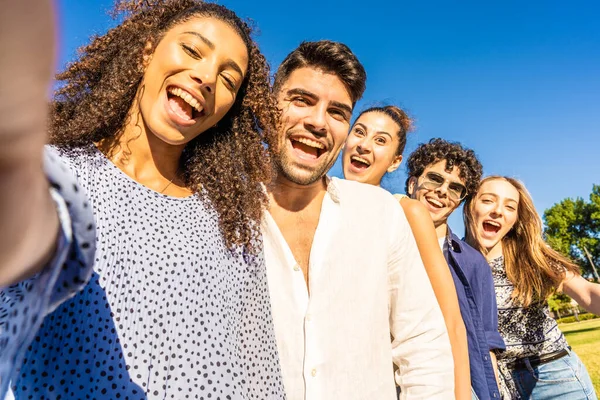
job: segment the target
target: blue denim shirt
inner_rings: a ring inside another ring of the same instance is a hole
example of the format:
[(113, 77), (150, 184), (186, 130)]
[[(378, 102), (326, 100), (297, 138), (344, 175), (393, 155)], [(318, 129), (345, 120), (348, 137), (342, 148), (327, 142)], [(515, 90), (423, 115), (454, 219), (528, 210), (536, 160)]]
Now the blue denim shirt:
[(500, 399), (499, 393), (489, 352), (496, 349), (505, 349), (505, 344), (498, 331), (497, 309), (493, 278), (490, 267), (482, 254), (461, 240), (455, 235), (450, 232), (447, 244), (444, 248), (444, 255), (450, 267), (457, 293), (461, 314), (467, 331), (468, 347), (472, 388), (479, 399)]

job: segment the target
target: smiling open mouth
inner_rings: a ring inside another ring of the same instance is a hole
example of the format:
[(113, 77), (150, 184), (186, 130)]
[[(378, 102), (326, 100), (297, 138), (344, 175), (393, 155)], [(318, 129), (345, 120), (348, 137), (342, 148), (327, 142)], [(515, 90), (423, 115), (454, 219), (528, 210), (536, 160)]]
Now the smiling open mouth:
[(484, 231), (490, 233), (496, 233), (501, 229), (501, 225), (498, 223), (494, 221), (483, 221), (482, 226)]
[(435, 208), (443, 208), (444, 206), (444, 204), (437, 200), (430, 197), (425, 197), (426, 201)]
[(291, 143), (293, 148), (301, 152), (307, 157), (315, 159), (319, 158), (321, 154), (325, 151), (325, 147), (322, 143), (306, 138), (290, 138)]
[(200, 102), (190, 94), (180, 88), (171, 86), (167, 88), (167, 95), (170, 108), (181, 118), (185, 120), (191, 120), (196, 119), (204, 115), (204, 110)]
[(369, 161), (357, 155), (352, 155), (350, 161), (352, 165), (352, 166), (358, 170), (364, 170), (368, 168), (371, 165)]

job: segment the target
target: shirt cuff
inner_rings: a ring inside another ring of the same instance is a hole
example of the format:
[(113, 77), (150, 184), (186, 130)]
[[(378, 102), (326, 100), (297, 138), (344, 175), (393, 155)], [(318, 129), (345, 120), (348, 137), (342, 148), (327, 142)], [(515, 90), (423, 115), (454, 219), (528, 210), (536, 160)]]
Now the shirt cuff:
[(498, 331), (486, 331), (485, 333), (487, 342), (489, 346), (489, 351), (496, 350), (505, 350), (506, 348), (504, 341)]

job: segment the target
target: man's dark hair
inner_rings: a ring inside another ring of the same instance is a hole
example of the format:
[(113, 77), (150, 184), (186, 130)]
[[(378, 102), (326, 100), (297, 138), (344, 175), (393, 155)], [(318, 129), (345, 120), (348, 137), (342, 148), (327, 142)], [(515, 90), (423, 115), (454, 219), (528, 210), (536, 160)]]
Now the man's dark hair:
[(459, 178), (464, 181), (467, 191), (467, 197), (476, 192), (483, 173), (483, 168), (474, 151), (463, 147), (459, 142), (449, 142), (439, 138), (435, 138), (426, 143), (420, 145), (409, 157), (407, 163), (407, 172), (408, 176), (405, 185), (406, 194), (408, 191), (408, 185), (411, 177), (419, 178), (427, 167), (438, 162), (446, 160), (446, 171), (450, 172), (456, 166), (459, 170)]
[(353, 105), (361, 98), (366, 88), (366, 73), (364, 68), (357, 58), (347, 46), (341, 43), (327, 40), (312, 42), (303, 42), (293, 51), (286, 57), (279, 67), (275, 75), (273, 88), (275, 93), (279, 91), (292, 72), (300, 68), (309, 67), (321, 70), (326, 73), (330, 73), (336, 75), (342, 82), (348, 91), (350, 95)]

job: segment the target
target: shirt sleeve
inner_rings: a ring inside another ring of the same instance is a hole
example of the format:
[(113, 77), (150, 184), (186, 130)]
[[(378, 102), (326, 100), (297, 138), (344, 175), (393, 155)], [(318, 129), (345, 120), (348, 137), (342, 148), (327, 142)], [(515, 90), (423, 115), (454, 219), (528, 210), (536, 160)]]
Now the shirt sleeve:
[(85, 193), (67, 166), (63, 164), (56, 153), (46, 149), (44, 157), (44, 166), (49, 183), (51, 196), (55, 203), (60, 225), (54, 254), (50, 262), (35, 276), (5, 288), (0, 288), (0, 399), (4, 398), (11, 378), (17, 374), (24, 352), (36, 335), (45, 317), (63, 302), (73, 296), (86, 285), (92, 272), (95, 248), (95, 226), (92, 212)]
[(490, 351), (497, 350), (505, 350), (505, 343), (498, 330), (498, 314), (493, 277), (489, 265), (485, 259), (482, 257), (477, 261), (476, 270), (478, 273), (479, 282), (481, 282), (481, 294), (480, 298), (481, 308), (481, 316), (488, 346)]
[(396, 203), (395, 218), (392, 224), (394, 230), (390, 236), (390, 257), (388, 261), (390, 288), (390, 324), (392, 339), (392, 351), (393, 361), (396, 366), (395, 379), (401, 390), (399, 399), (454, 399), (454, 366), (448, 334), (444, 320), (418, 251), (416, 243), (409, 225), (400, 206)]

